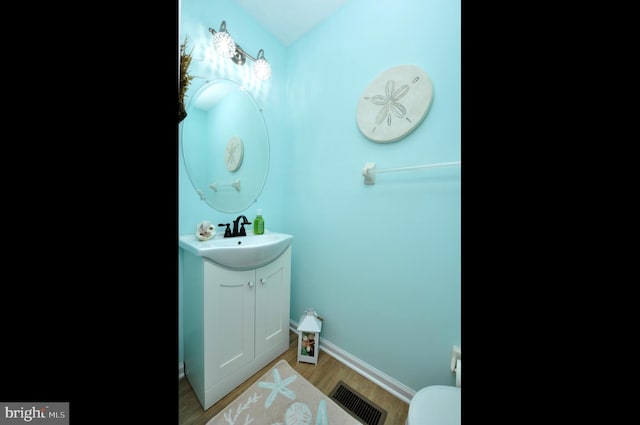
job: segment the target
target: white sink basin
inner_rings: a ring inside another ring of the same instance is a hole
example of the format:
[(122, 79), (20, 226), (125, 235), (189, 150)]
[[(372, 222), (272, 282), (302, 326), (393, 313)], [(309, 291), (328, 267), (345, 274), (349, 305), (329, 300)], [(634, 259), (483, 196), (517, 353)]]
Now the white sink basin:
[(194, 254), (208, 259), (220, 265), (234, 269), (251, 269), (263, 266), (271, 262), (283, 253), (290, 244), (293, 236), (288, 234), (266, 231), (263, 235), (253, 235), (224, 238), (222, 234), (217, 234), (211, 239), (202, 242), (194, 235), (184, 235), (179, 237), (179, 246)]

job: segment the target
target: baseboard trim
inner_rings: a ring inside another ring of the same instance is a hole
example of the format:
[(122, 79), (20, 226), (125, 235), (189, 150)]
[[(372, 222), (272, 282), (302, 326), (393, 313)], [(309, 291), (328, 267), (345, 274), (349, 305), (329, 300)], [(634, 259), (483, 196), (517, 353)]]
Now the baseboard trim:
[(185, 376), (184, 371), (184, 362), (179, 362), (179, 379), (181, 379)]
[[(319, 349), (325, 352), (367, 379), (373, 382), (406, 403), (409, 404), (416, 392), (410, 388), (381, 371), (377, 369), (339, 347), (321, 336), (320, 341)], [(290, 329), (298, 335), (297, 323), (290, 319)]]

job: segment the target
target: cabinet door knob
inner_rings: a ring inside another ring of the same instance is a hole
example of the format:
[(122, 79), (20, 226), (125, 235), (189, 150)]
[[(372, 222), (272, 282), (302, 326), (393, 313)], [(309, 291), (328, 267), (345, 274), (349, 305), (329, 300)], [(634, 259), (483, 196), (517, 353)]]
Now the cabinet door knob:
[(253, 287), (254, 286), (254, 282), (253, 281), (249, 281), (248, 284), (249, 287)]
[(262, 278), (261, 277), (260, 282), (263, 284), (265, 284), (267, 280), (268, 279)]

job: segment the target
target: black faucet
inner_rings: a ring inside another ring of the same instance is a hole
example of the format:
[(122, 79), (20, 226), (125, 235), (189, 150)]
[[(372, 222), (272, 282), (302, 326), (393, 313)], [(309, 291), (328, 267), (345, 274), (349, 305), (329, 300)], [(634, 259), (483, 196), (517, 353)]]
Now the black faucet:
[[(231, 236), (233, 237), (238, 236), (246, 236), (246, 231), (244, 227), (244, 225), (251, 224), (248, 220), (245, 215), (239, 215), (233, 222), (233, 228)], [(240, 223), (240, 229), (237, 228)]]

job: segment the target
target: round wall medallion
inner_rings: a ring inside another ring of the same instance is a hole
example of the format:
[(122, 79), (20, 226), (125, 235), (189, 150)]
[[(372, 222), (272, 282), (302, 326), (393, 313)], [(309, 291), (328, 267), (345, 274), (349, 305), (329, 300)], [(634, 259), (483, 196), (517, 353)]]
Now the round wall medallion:
[(356, 118), (359, 129), (369, 139), (377, 143), (385, 143), (397, 141), (409, 134), (423, 121), (427, 114), (433, 99), (433, 86), (427, 74), (419, 67), (412, 65), (401, 65), (389, 69), (383, 72), (370, 83), (361, 96), (357, 107)]

